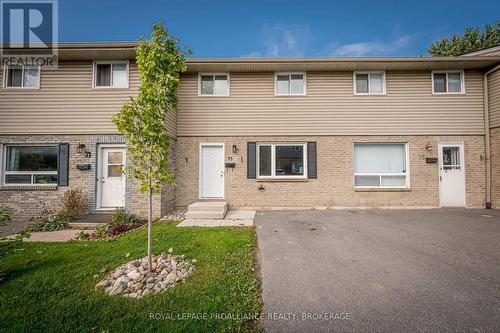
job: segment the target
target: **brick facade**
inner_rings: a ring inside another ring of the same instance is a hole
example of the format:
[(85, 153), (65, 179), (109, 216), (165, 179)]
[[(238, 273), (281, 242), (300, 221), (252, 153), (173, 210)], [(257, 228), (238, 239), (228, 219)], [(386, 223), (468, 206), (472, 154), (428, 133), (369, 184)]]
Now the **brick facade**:
[(498, 128), (491, 129), (490, 135), (491, 139), (491, 178), (492, 176), (491, 182), (492, 186), (491, 190), (492, 208), (500, 208), (500, 127), (496, 127)]
[[(176, 175), (177, 179), (176, 202), (178, 206), (186, 206), (198, 200), (199, 186), (199, 144), (204, 142), (225, 143), (225, 160), (231, 159), (237, 164), (235, 169), (225, 169), (225, 199), (232, 208), (253, 207), (257, 208), (274, 207), (300, 208), (321, 207), (439, 207), (439, 176), (438, 164), (426, 164), (426, 157), (438, 157), (437, 147), (438, 141), (463, 141), (465, 153), (466, 193), (466, 207), (485, 207), (485, 164), (481, 157), (484, 153), (484, 136), (325, 136), (307, 137), (179, 137), (177, 143), (176, 158), (177, 164)], [(247, 178), (247, 143), (252, 141), (271, 142), (296, 142), (317, 141), (317, 153), (318, 178), (304, 181), (263, 181)], [(405, 142), (409, 143), (410, 173), (410, 189), (398, 190), (357, 190), (353, 188), (353, 169), (352, 152), (354, 142)], [(232, 154), (232, 145), (237, 145), (237, 154)], [(432, 146), (430, 151), (426, 149), (428, 145)]]
[[(18, 187), (14, 189), (0, 186), (0, 208), (11, 208), (14, 220), (32, 219), (39, 215), (43, 209), (56, 210), (61, 208), (61, 202), (64, 192), (70, 188), (80, 188), (87, 199), (87, 212), (93, 212), (96, 207), (96, 158), (99, 144), (123, 144), (123, 138), (118, 135), (60, 135), (54, 136), (44, 135), (42, 136), (0, 136), (0, 144), (42, 144), (69, 143), (70, 150), (69, 159), (69, 187), (46, 188), (36, 187), (22, 188)], [(137, 183), (131, 180), (127, 180), (125, 193), (125, 208), (135, 213), (143, 218), (147, 218), (148, 206), (148, 196), (139, 192)], [(154, 218), (159, 218), (171, 209), (174, 205), (175, 192), (173, 187), (167, 187), (162, 191), (162, 195), (156, 195), (153, 200)], [(85, 149), (92, 154), (88, 157), (83, 153), (77, 153), (77, 146), (82, 143), (86, 145)], [(83, 171), (76, 168), (76, 164), (90, 164), (91, 170)], [(176, 149), (174, 141), (171, 149)]]

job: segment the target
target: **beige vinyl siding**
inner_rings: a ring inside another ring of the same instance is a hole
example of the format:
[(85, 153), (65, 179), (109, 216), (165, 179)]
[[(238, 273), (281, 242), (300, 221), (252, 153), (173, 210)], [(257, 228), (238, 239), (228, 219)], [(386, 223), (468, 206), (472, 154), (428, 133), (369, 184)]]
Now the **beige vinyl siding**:
[[(57, 70), (41, 70), (40, 89), (5, 89), (3, 85), (0, 91), (0, 134), (113, 134), (118, 133), (115, 125), (111, 122), (111, 118), (131, 96), (136, 96), (140, 82), (135, 62), (130, 62), (129, 79), (129, 88), (114, 88), (92, 89), (92, 61), (84, 62), (60, 62)], [(167, 127), (171, 134), (175, 137), (175, 114), (168, 116)]]
[(178, 123), (177, 134), (181, 136), (270, 135), (388, 135), (411, 134), (420, 135), (435, 134), (439, 135), (484, 134), (482, 82), (482, 74), (478, 71), (465, 71), (466, 95), (432, 95), (431, 71), (387, 71), (386, 76), (386, 86), (387, 94), (382, 96), (355, 96), (353, 92), (353, 72), (307, 72), (307, 96), (274, 96), (274, 73), (231, 73), (231, 95), (227, 97), (199, 97), (197, 88), (198, 78), (196, 74), (185, 74), (182, 78), (179, 93), (180, 99), (177, 118)]
[(490, 128), (500, 127), (500, 69), (488, 75), (488, 102), (490, 117)]

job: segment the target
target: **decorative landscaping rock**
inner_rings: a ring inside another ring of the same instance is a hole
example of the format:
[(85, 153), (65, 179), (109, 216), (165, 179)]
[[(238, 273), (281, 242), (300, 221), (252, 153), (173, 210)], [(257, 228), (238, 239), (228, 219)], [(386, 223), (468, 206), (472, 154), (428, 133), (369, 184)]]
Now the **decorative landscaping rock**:
[(175, 211), (161, 218), (160, 221), (181, 221), (185, 219), (186, 212), (184, 211)]
[(164, 252), (159, 256), (152, 256), (152, 272), (148, 272), (148, 261), (147, 257), (138, 260), (134, 260), (117, 268), (108, 274), (106, 278), (95, 285), (96, 290), (104, 290), (109, 296), (119, 295), (132, 298), (141, 298), (149, 294), (154, 293), (162, 292), (169, 288), (173, 287), (178, 283), (183, 281), (192, 274), (195, 268), (194, 264), (196, 259), (189, 260), (183, 255), (172, 255), (173, 250), (171, 247), (168, 252)]

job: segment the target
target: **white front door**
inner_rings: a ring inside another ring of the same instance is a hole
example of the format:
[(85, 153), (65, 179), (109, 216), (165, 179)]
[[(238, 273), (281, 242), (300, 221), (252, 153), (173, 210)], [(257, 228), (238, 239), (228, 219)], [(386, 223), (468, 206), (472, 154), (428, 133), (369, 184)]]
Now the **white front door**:
[(126, 159), (126, 148), (118, 147), (114, 148), (110, 147), (102, 147), (100, 150), (100, 169), (98, 182), (98, 198), (100, 202), (99, 208), (104, 208), (125, 207), (125, 185), (126, 181), (123, 169)]
[(200, 149), (200, 198), (224, 198), (224, 144), (201, 144)]
[(465, 207), (465, 181), (464, 158), (464, 149), (463, 144), (447, 144), (443, 143), (438, 145), (439, 168), (440, 194), (440, 203), (441, 207)]

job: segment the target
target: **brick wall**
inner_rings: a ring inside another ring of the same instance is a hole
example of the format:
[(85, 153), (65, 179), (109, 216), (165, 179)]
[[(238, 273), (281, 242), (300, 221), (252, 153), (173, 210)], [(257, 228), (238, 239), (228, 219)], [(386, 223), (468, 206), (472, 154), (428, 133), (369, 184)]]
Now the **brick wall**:
[[(176, 171), (177, 179), (176, 200), (177, 206), (185, 206), (198, 200), (199, 186), (199, 144), (203, 142), (225, 143), (225, 160), (231, 159), (236, 162), (236, 169), (225, 169), (225, 198), (232, 207), (282, 207), (295, 208), (318, 207), (439, 207), (439, 185), (438, 164), (426, 164), (425, 157), (438, 157), (437, 148), (438, 141), (463, 141), (465, 153), (466, 189), (466, 207), (484, 207), (485, 189), (485, 165), (481, 158), (484, 153), (484, 137), (479, 136), (321, 136), (314, 137), (179, 137), (177, 142), (176, 159)], [(261, 181), (246, 178), (246, 144), (250, 141), (285, 141), (296, 142), (317, 141), (318, 178), (305, 181)], [(410, 151), (410, 190), (397, 190), (358, 191), (353, 188), (353, 167), (352, 154), (354, 142), (408, 142)], [(234, 155), (231, 150), (232, 145), (237, 145), (239, 151)], [(432, 147), (430, 151), (425, 148), (429, 143)], [(264, 190), (257, 189), (262, 185)]]
[[(80, 188), (87, 199), (87, 212), (93, 212), (96, 207), (96, 158), (98, 144), (123, 143), (123, 138), (118, 135), (102, 135), (98, 136), (88, 135), (59, 135), (53, 136), (46, 135), (42, 136), (0, 136), (0, 144), (12, 144), (69, 143), (70, 150), (69, 159), (69, 186), (47, 189), (34, 188), (24, 189), (20, 188), (10, 189), (0, 186), (0, 208), (11, 208), (14, 220), (33, 219), (44, 209), (57, 210), (61, 208), (62, 197), (65, 191), (71, 188)], [(140, 193), (137, 183), (131, 180), (126, 181), (125, 208), (137, 214), (143, 218), (147, 218), (148, 198), (146, 194)], [(162, 191), (162, 195), (156, 195), (153, 201), (154, 218), (160, 217), (172, 208), (175, 196), (174, 187), (167, 187)], [(83, 154), (77, 152), (77, 146), (81, 143), (85, 144), (86, 148), (91, 154), (90, 159)], [(76, 168), (76, 164), (91, 164), (91, 169), (87, 171), (81, 171)], [(174, 143), (172, 148), (176, 148)]]
[(492, 180), (492, 187), (491, 191), (492, 205), (495, 208), (500, 208), (500, 127), (496, 127), (498, 128), (491, 129), (490, 135), (491, 139), (491, 162), (492, 168), (491, 172)]

